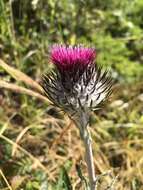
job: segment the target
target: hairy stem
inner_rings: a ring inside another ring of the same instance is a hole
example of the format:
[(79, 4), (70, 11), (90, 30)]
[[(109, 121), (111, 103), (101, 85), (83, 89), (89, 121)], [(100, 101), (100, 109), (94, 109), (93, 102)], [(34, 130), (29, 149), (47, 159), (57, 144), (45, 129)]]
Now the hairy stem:
[(90, 186), (91, 190), (95, 190), (95, 186), (96, 178), (95, 174), (94, 161), (93, 157), (92, 144), (90, 135), (87, 129), (88, 128), (84, 129), (87, 131), (83, 132), (87, 135), (84, 135), (82, 139), (83, 139), (84, 144), (85, 148), (85, 157), (88, 171)]
[(89, 132), (87, 136), (84, 140), (85, 148), (85, 157), (87, 165), (89, 178), (91, 189), (91, 190), (95, 190), (95, 179), (96, 181), (95, 173), (94, 162), (92, 148), (91, 140)]
[(83, 112), (81, 112), (80, 117), (80, 123), (79, 121), (78, 125), (80, 132), (80, 134), (84, 144), (85, 148), (85, 158), (87, 166), (89, 179), (90, 186), (90, 190), (95, 190), (96, 182), (96, 177), (94, 163), (92, 147), (92, 140), (90, 134), (88, 130), (88, 114)]

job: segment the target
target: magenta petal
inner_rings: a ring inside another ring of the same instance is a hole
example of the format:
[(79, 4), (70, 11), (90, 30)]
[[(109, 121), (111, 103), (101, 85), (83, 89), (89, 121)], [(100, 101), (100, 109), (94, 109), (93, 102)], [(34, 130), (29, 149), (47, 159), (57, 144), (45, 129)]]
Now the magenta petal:
[(93, 62), (96, 56), (96, 53), (94, 48), (90, 48), (82, 46), (83, 45), (74, 46), (56, 45), (54, 45), (51, 49), (51, 59), (52, 63), (53, 63), (59, 68), (57, 69), (64, 70), (69, 70), (76, 67), (84, 67)]

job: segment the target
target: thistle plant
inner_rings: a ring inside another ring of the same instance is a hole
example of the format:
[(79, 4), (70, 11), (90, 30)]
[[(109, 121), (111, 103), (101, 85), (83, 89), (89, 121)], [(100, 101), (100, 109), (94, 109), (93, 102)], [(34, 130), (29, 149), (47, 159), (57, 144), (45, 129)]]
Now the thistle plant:
[(51, 47), (50, 56), (50, 60), (55, 66), (55, 70), (49, 74), (44, 75), (41, 83), (46, 95), (55, 105), (59, 107), (67, 113), (70, 118), (74, 121), (79, 130), (81, 138), (85, 147), (85, 158), (87, 166), (88, 173), (89, 179), (89, 185), (91, 190), (95, 190), (97, 177), (95, 172), (93, 155), (92, 148), (92, 140), (88, 129), (89, 123), (89, 118), (91, 110), (95, 110), (99, 108), (99, 104), (105, 100), (109, 95), (111, 91), (112, 83), (112, 79), (108, 75), (106, 71), (102, 72), (102, 70), (95, 62), (96, 56), (96, 52), (94, 48), (86, 47), (82, 45), (73, 46), (59, 45), (55, 45)]

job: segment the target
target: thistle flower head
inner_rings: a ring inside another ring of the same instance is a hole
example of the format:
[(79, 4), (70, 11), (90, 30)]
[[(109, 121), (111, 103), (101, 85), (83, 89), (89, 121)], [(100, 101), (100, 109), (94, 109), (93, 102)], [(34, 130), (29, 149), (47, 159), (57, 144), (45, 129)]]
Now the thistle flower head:
[(51, 48), (50, 58), (52, 63), (56, 66), (56, 70), (52, 73), (48, 75), (44, 75), (42, 82), (42, 86), (48, 98), (54, 103), (58, 106), (63, 108), (65, 111), (72, 112), (82, 108), (82, 109), (86, 110), (90, 109), (97, 108), (98, 104), (104, 100), (109, 94), (111, 87), (111, 79), (107, 76), (107, 72), (101, 72), (101, 69), (95, 64), (96, 52), (94, 48), (89, 48), (82, 45), (75, 46), (55, 45)]
[(78, 46), (70, 46), (58, 45), (54, 45), (51, 50), (51, 58), (52, 62), (56, 65), (60, 72), (66, 71), (70, 71), (74, 69), (82, 69), (92, 62), (95, 58), (96, 54), (95, 49), (91, 48), (88, 48), (80, 45)]

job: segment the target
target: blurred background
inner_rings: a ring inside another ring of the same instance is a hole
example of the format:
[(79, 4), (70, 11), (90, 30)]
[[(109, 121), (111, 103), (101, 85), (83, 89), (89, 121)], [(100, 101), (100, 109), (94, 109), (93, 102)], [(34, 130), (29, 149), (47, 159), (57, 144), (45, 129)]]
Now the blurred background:
[(48, 49), (51, 44), (56, 43), (76, 44), (81, 43), (94, 46), (97, 51), (97, 64), (109, 69), (115, 82), (113, 93), (108, 102), (97, 112), (91, 113), (90, 123), (93, 140), (94, 157), (96, 170), (97, 174), (111, 173), (100, 177), (99, 189), (105, 189), (117, 175), (115, 189), (120, 190), (143, 190), (143, 0), (60, 0), (0, 0), (0, 190), (58, 190), (85, 189), (80, 174), (80, 169), (85, 177), (86, 175), (86, 167), (84, 161), (84, 149), (80, 140), (78, 131), (74, 125), (65, 114), (55, 107), (53, 107), (43, 94), (39, 84), (42, 74), (53, 69), (48, 60)]

